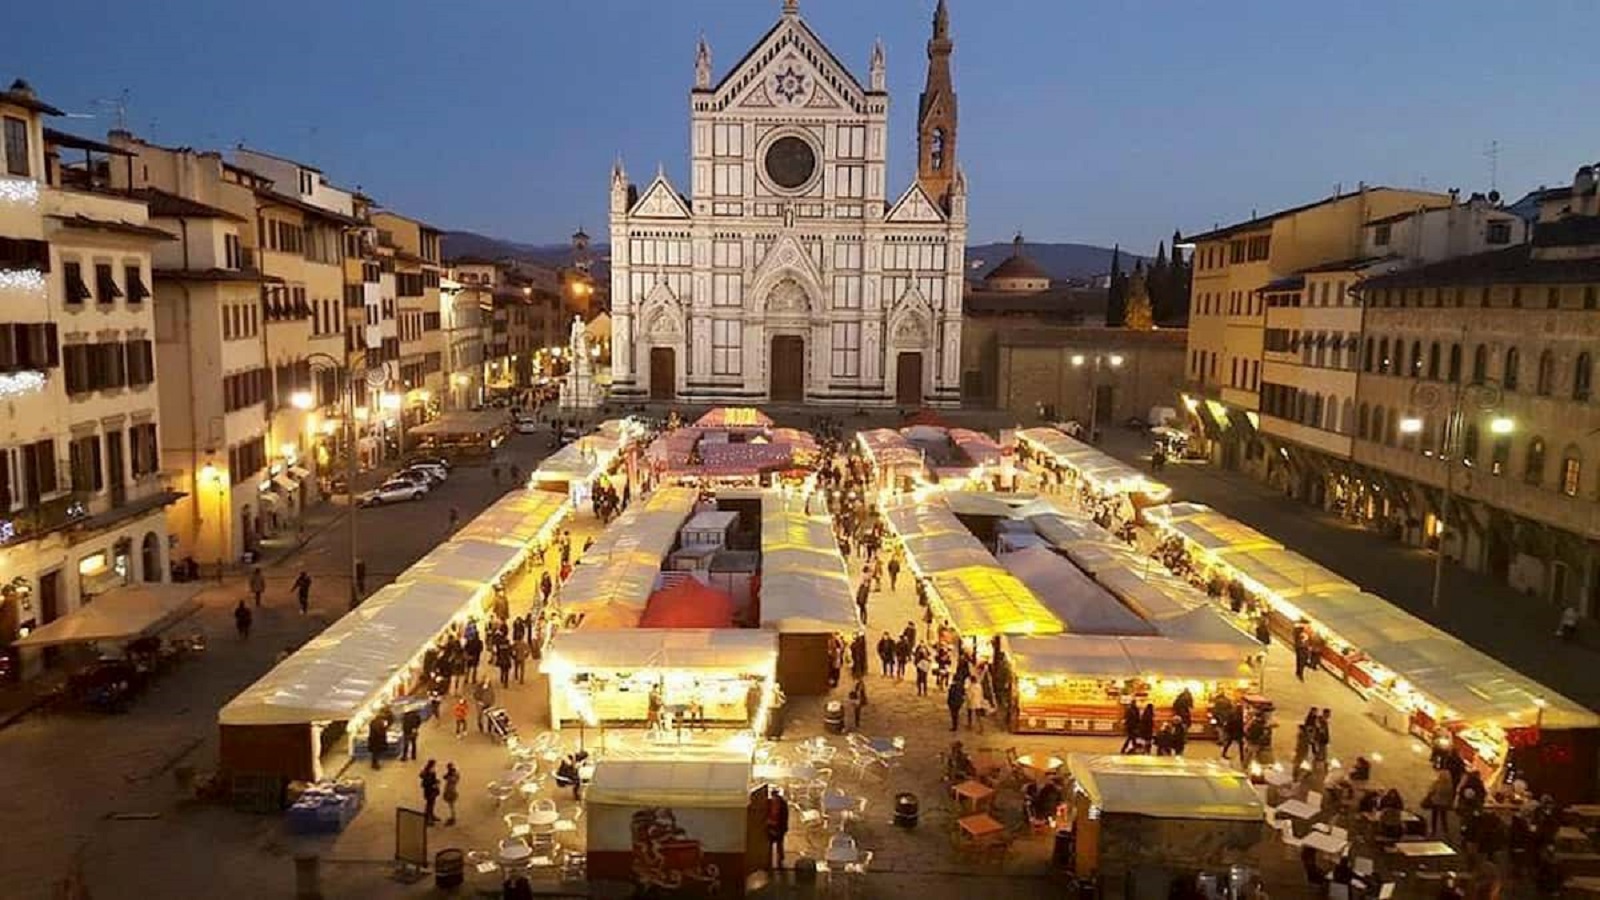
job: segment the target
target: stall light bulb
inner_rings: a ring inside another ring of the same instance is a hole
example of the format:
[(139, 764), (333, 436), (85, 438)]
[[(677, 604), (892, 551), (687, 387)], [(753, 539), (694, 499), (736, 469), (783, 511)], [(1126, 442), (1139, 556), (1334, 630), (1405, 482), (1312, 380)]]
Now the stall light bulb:
[(1368, 755), (1372, 762), (1377, 763), (1383, 762), (1383, 756), (1380, 752), (1374, 751)]

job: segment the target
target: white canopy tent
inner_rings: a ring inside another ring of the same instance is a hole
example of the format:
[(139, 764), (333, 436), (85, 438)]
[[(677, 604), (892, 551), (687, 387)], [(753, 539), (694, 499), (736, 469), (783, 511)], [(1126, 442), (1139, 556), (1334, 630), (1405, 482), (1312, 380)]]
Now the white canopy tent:
[(784, 508), (780, 495), (770, 491), (763, 496), (760, 614), (762, 627), (789, 633), (831, 634), (837, 632), (851, 635), (860, 628), (859, 617), (842, 557), (827, 519)]
[(1153, 635), (1157, 630), (1118, 601), (1115, 597), (1076, 566), (1045, 547), (1035, 547), (1002, 556), (1000, 562), (1030, 589), (1050, 611), (1063, 620), (1069, 633), (1100, 635)]
[(662, 562), (677, 540), (678, 533), (696, 504), (698, 493), (691, 488), (665, 487), (631, 506), (599, 536), (558, 592), (562, 614), (583, 614), (585, 628), (626, 626), (637, 624), (660, 573)]
[(632, 629), (559, 632), (552, 638), (541, 662), (541, 671), (554, 674), (591, 670), (632, 671), (659, 669), (712, 670), (771, 676), (777, 660), (777, 635), (768, 631), (729, 629)]
[(402, 577), (408, 580), (431, 578), (465, 582), (477, 585), (492, 584), (517, 565), (526, 552), (524, 548), (472, 539), (464, 540), (457, 538), (436, 547), (408, 569)]
[(1263, 821), (1265, 813), (1262, 800), (1252, 787), (1247, 773), (1226, 764), (1171, 756), (1071, 754), (1068, 758), (1069, 771), (1095, 807), (1103, 813), (1135, 815), (1162, 818)]
[(566, 497), (546, 492), (522, 489), (510, 492), (492, 505), (455, 534), (454, 539), (462, 541), (469, 540), (508, 544), (522, 548), (535, 543), (548, 541), (551, 532), (569, 510)]
[(198, 608), (197, 596), (206, 585), (197, 583), (173, 584), (141, 583), (113, 588), (66, 615), (46, 624), (14, 642), (17, 647), (42, 647), (102, 641), (128, 641), (159, 630)]
[(746, 808), (749, 803), (752, 764), (749, 759), (626, 759), (608, 758), (596, 764), (593, 778), (584, 793), (587, 804), (640, 808), (651, 807)]

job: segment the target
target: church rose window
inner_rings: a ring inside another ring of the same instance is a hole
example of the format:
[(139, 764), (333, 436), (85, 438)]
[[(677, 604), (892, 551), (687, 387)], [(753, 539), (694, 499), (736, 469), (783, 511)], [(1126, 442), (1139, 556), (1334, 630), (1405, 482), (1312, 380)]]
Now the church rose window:
[(772, 143), (766, 151), (765, 164), (768, 177), (778, 187), (791, 190), (799, 188), (811, 180), (816, 168), (816, 154), (811, 145), (803, 139), (792, 135), (782, 137)]

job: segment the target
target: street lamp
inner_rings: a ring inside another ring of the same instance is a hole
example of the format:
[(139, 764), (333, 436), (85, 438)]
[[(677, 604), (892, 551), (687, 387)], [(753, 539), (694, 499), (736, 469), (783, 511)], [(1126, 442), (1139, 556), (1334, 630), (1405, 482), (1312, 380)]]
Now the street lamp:
[(1081, 354), (1074, 354), (1071, 358), (1072, 367), (1081, 368), (1087, 364), (1091, 365), (1089, 378), (1090, 384), (1090, 401), (1088, 433), (1091, 444), (1095, 439), (1097, 431), (1099, 374), (1105, 367), (1113, 370), (1121, 368), (1125, 360), (1121, 354), (1093, 355), (1092, 361)]
[[(342, 372), (344, 376), (343, 396), (344, 400), (345, 464), (349, 552), (351, 607), (355, 607), (361, 600), (358, 591), (358, 543), (356, 497), (356, 460), (357, 446), (355, 379), (348, 363), (324, 352), (313, 352), (305, 358), (315, 369), (318, 363), (338, 374)], [(297, 408), (308, 409), (313, 399), (309, 392), (298, 392), (290, 399)], [(308, 406), (300, 407), (300, 394), (305, 394)]]
[(303, 411), (310, 411), (315, 405), (315, 400), (314, 396), (310, 391), (300, 390), (292, 393), (290, 397), (290, 404), (296, 409)]
[[(1449, 526), (1450, 508), (1453, 499), (1454, 477), (1464, 425), (1466, 407), (1470, 405), (1473, 413), (1484, 413), (1497, 409), (1503, 398), (1503, 391), (1497, 383), (1489, 382), (1466, 385), (1457, 382), (1447, 395), (1439, 386), (1431, 383), (1419, 382), (1412, 386), (1409, 396), (1413, 407), (1427, 411), (1441, 411), (1445, 414), (1439, 452), (1437, 458), (1446, 468), (1438, 516), (1437, 540), (1430, 592), (1430, 604), (1436, 610), (1440, 607), (1446, 531)], [(1509, 416), (1497, 415), (1489, 420), (1489, 430), (1496, 435), (1506, 435), (1514, 431), (1515, 423)], [(1422, 432), (1423, 422), (1419, 417), (1406, 417), (1398, 423), (1401, 433), (1413, 435)]]

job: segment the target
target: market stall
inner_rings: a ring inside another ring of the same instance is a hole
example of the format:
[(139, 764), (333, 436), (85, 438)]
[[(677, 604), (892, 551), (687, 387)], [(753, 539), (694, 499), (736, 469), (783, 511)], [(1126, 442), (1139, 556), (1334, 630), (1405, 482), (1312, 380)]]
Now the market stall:
[(657, 582), (663, 562), (678, 540), (678, 533), (698, 501), (696, 490), (668, 486), (633, 504), (598, 537), (557, 593), (560, 615), (569, 623), (581, 622), (581, 628), (629, 627), (636, 625)]
[(772, 429), (774, 424), (772, 419), (758, 409), (750, 407), (718, 407), (710, 410), (699, 418), (694, 424), (695, 428), (721, 430), (752, 430), (763, 431)]
[(642, 432), (631, 420), (607, 420), (597, 430), (566, 445), (542, 461), (529, 478), (529, 487), (543, 491), (565, 493), (577, 512), (590, 508), (594, 489), (614, 472), (629, 443)]
[(1081, 877), (1105, 878), (1108, 890), (1123, 893), (1118, 881), (1148, 867), (1164, 872), (1225, 869), (1236, 863), (1256, 863), (1250, 853), (1269, 835), (1264, 806), (1244, 772), (1220, 762), (1138, 755), (1097, 755), (1074, 753), (1068, 756), (1068, 769), (1075, 785), (1071, 799), (1075, 839), (1074, 871)]
[(1049, 549), (1036, 547), (1000, 556), (1000, 562), (1041, 600), (1049, 611), (1061, 619), (1067, 632), (1077, 635), (1155, 635), (1156, 629), (1125, 606), (1081, 569)]
[(1175, 700), (1187, 688), (1195, 702), (1196, 713), (1188, 729), (1191, 737), (1212, 737), (1204, 712), (1214, 696), (1223, 695), (1235, 700), (1258, 685), (1258, 677), (1238, 648), (1220, 644), (1197, 643), (1154, 636), (1063, 635), (1007, 638), (1007, 651), (1017, 680), (1012, 729), (1017, 732), (1089, 735), (1116, 735), (1122, 732), (1124, 707), (1130, 701), (1153, 704), (1164, 724)]
[(786, 508), (780, 497), (770, 491), (763, 499), (762, 532), (762, 559), (759, 605), (760, 627), (778, 632), (778, 680), (785, 693), (792, 695), (822, 695), (830, 691), (829, 658), (832, 642), (838, 637), (847, 642), (862, 629), (847, 573), (828, 518)]
[(1138, 508), (1164, 502), (1171, 494), (1170, 488), (1138, 469), (1054, 428), (1039, 427), (1019, 430), (1016, 435), (1021, 455), (1070, 478), (1098, 499), (1125, 496)]
[(709, 726), (762, 731), (774, 681), (778, 654), (777, 635), (767, 631), (724, 629), (633, 629), (562, 632), (553, 637), (540, 664), (550, 680), (552, 727), (560, 728), (563, 722), (580, 722), (589, 726), (644, 726), (649, 720), (650, 694), (659, 690), (661, 708), (677, 727), (697, 718)]
[(873, 485), (877, 490), (907, 491), (923, 480), (925, 469), (923, 454), (898, 432), (891, 429), (874, 429), (858, 432), (857, 441), (873, 472)]
[(767, 808), (765, 788), (751, 788), (752, 764), (748, 758), (672, 759), (604, 759), (596, 763), (593, 778), (585, 793), (586, 873), (590, 881), (633, 885), (638, 895), (743, 896), (747, 874), (767, 866), (771, 854), (765, 828)]
[(489, 456), (504, 440), (511, 428), (510, 420), (503, 410), (484, 410), (478, 411), (452, 410), (443, 413), (433, 420), (410, 428), (408, 433), (416, 450), (463, 458), (480, 458)]
[(504, 495), (454, 534), (454, 539), (499, 543), (529, 549), (548, 544), (555, 529), (571, 510), (568, 500), (560, 496), (532, 490), (515, 490)]

